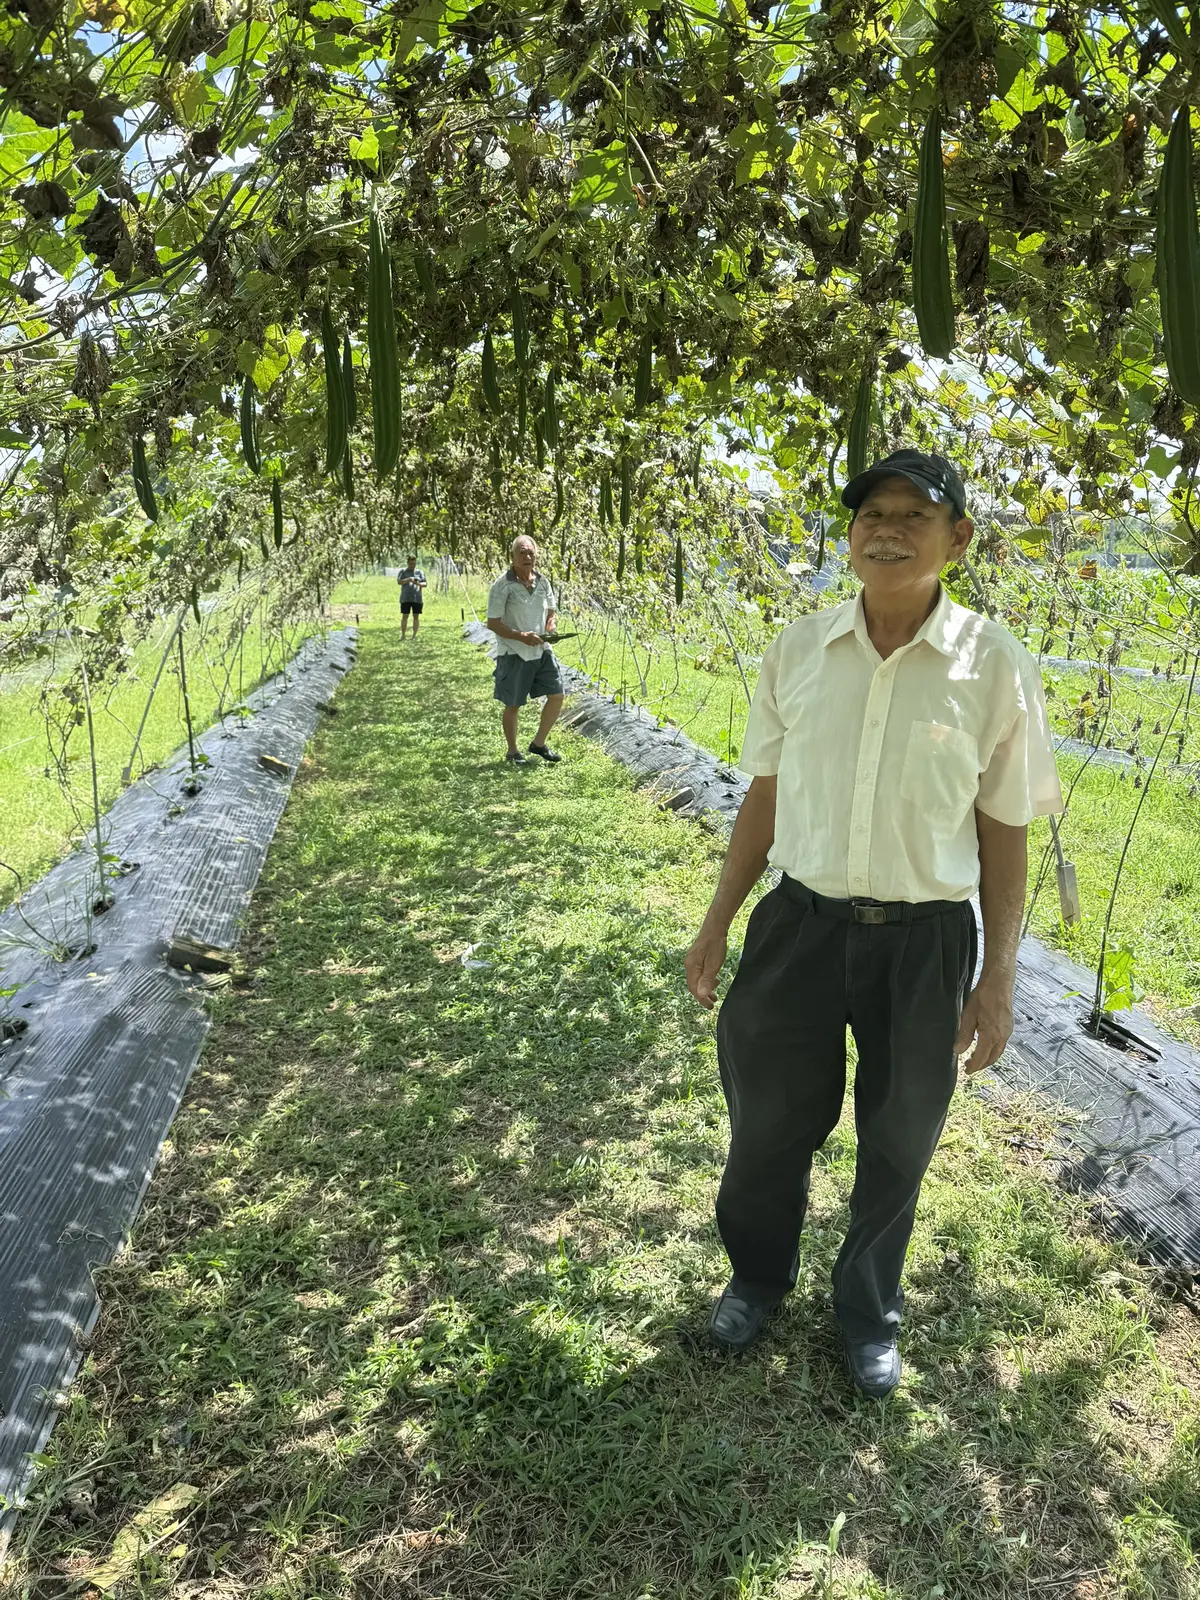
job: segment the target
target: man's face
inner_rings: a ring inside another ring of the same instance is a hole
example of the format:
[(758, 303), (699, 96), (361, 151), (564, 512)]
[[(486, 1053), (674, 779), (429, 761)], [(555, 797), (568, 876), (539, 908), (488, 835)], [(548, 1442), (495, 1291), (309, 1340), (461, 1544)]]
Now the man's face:
[(513, 569), (520, 578), (527, 579), (532, 575), (535, 566), (537, 554), (537, 547), (533, 540), (523, 537), (515, 542), (512, 551), (512, 559)]
[(849, 531), (850, 559), (853, 569), (868, 591), (887, 596), (930, 589), (946, 565), (963, 555), (975, 530), (969, 517), (957, 518), (954, 508), (944, 501), (935, 501), (905, 477), (893, 477), (876, 486), (859, 506)]
[(407, 559), (407, 570), (411, 570), (415, 569), (416, 563), (416, 557), (410, 555)]

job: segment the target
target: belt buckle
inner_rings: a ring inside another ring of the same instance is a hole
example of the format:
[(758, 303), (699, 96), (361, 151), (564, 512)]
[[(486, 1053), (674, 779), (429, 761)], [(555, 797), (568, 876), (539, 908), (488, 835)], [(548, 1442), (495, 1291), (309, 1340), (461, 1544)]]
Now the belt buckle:
[(886, 907), (881, 904), (857, 901), (852, 901), (852, 905), (854, 917), (857, 922), (872, 925), (881, 925), (886, 923)]

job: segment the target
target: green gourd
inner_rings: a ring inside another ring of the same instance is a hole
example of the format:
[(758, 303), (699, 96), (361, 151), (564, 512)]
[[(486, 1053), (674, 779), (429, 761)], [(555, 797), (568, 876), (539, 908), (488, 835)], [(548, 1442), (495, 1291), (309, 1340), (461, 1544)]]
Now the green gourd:
[(1177, 110), (1169, 136), (1158, 189), (1156, 253), (1157, 282), (1168, 372), (1174, 389), (1187, 404), (1200, 406), (1200, 244), (1192, 168), (1192, 141), (1189, 106), (1185, 104)]
[(260, 473), (261, 467), (257, 433), (257, 413), (255, 384), (249, 376), (243, 379), (240, 408), (240, 426), (241, 440), (244, 458), (249, 469), (256, 475)]
[(482, 354), (482, 389), (486, 405), (496, 416), (501, 413), (503, 405), (497, 370), (494, 346), (491, 332), (488, 330), (485, 335)]
[(635, 410), (640, 411), (649, 403), (652, 391), (653, 373), (653, 338), (648, 330), (643, 334), (639, 347), (636, 370), (634, 400)]
[(935, 105), (931, 112), (921, 141), (914, 231), (912, 275), (914, 308), (923, 349), (928, 356), (946, 358), (952, 353), (955, 337), (954, 308), (949, 264), (940, 114)]
[(868, 361), (864, 366), (858, 383), (855, 403), (848, 434), (847, 457), (847, 470), (849, 478), (854, 478), (866, 469), (870, 437), (870, 431), (873, 403), (873, 386), (871, 366)]
[(400, 370), (393, 301), (390, 250), (379, 214), (373, 212), (370, 219), (369, 236), (367, 331), (370, 368), (375, 475), (378, 481), (384, 481), (395, 467), (399, 452), (401, 415)]
[(158, 512), (156, 497), (148, 466), (143, 437), (137, 432), (132, 439), (132, 475), (136, 494), (140, 505), (150, 522), (157, 522)]
[(326, 471), (331, 475), (338, 473), (347, 445), (346, 392), (339, 343), (334, 326), (330, 304), (327, 299), (322, 308), (321, 324), (326, 393), (327, 432)]

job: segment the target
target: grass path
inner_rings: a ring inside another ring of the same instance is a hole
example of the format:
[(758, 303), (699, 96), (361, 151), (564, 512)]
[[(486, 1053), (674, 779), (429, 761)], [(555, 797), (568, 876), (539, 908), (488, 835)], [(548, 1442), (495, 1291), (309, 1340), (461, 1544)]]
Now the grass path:
[[(845, 1123), (819, 1162), (798, 1292), (756, 1353), (734, 1362), (709, 1349), (703, 1330), (725, 1267), (710, 1214), (726, 1136), (709, 1019), (696, 1013), (681, 982), (681, 955), (713, 883), (718, 849), (703, 831), (652, 809), (604, 755), (567, 732), (560, 769), (504, 770), (485, 659), (460, 643), (456, 610), (402, 646), (394, 626), (373, 627), (302, 772), (258, 891), (246, 944), (256, 981), (219, 999), (217, 1023), (126, 1256), (106, 1276), (99, 1331), (15, 1535), (13, 1593), (136, 1596), (385, 1600), (801, 1600), (1195, 1599), (1200, 1593), (1200, 1336), (1189, 1311), (1156, 1295), (1142, 1272), (1092, 1230), (1083, 1204), (1055, 1191), (1032, 1117), (963, 1092), (929, 1182), (911, 1262), (906, 1386), (886, 1406), (855, 1399), (840, 1368), (825, 1289), (845, 1218), (853, 1155)], [(836, 1557), (825, 1545), (843, 1516)]]

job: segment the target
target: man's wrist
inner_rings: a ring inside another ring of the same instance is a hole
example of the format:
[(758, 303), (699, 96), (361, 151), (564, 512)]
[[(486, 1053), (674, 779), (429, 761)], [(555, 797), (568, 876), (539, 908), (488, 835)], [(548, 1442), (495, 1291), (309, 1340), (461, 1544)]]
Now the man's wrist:
[(989, 967), (985, 961), (975, 988), (983, 988), (1004, 995), (1011, 1001), (1015, 983), (1015, 967)]

